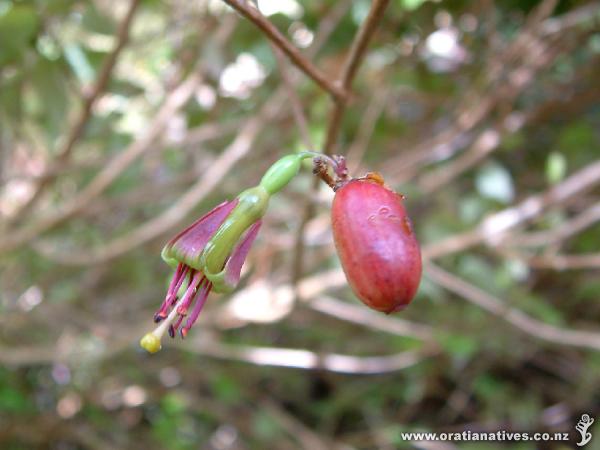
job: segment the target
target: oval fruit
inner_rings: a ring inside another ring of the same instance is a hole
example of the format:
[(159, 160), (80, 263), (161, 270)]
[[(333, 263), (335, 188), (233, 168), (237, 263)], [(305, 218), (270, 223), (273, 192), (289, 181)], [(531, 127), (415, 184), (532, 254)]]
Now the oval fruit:
[(356, 296), (368, 306), (376, 310), (389, 313), (401, 310), (409, 304), (416, 292), (420, 281), (422, 268), (420, 248), (408, 216), (403, 205), (403, 197), (384, 186), (382, 178), (375, 176), (369, 176), (361, 179), (353, 179), (342, 186), (336, 192), (332, 208), (332, 223), (335, 245), (346, 277)]

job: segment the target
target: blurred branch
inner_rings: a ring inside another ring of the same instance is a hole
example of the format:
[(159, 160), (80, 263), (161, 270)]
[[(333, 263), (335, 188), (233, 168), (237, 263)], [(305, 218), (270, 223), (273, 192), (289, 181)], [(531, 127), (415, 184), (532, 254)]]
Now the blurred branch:
[[(515, 102), (518, 97), (532, 82), (536, 81), (536, 74), (551, 64), (560, 55), (570, 50), (553, 48), (564, 36), (555, 25), (551, 33), (547, 24), (551, 21), (559, 20), (566, 26), (574, 27), (583, 24), (576, 20), (568, 20), (573, 12), (554, 18), (549, 18), (555, 7), (556, 1), (548, 0), (539, 5), (530, 14), (524, 26), (506, 48), (491, 53), (483, 70), (485, 81), (482, 87), (478, 82), (466, 92), (450, 114), (452, 118), (451, 123), (440, 131), (433, 134), (431, 138), (421, 139), (385, 165), (398, 168), (393, 174), (395, 183), (402, 182), (418, 173), (419, 169), (428, 164), (448, 159), (465, 146), (473, 142), (472, 132), (497, 110), (499, 106)], [(453, 167), (457, 175), (464, 165), (473, 164), (468, 158)], [(426, 189), (435, 190), (436, 186), (430, 188), (427, 184)], [(571, 42), (570, 47), (577, 45)]]
[(480, 133), (468, 150), (467, 150), (455, 159), (440, 167), (432, 170), (419, 178), (418, 183), (425, 194), (429, 194), (448, 184), (463, 173), (482, 161), (491, 153), (498, 148), (501, 142), (501, 132), (500, 127), (489, 127)]
[[(379, 314), (360, 305), (356, 305), (327, 296), (321, 296), (311, 298), (306, 298), (307, 306), (314, 310), (331, 316), (341, 320), (353, 323), (379, 331), (381, 331), (401, 336), (408, 336), (430, 342), (434, 342), (434, 333), (432, 327), (425, 324), (416, 323), (397, 317), (392, 317)], [(302, 293), (302, 283), (299, 289)]]
[(121, 52), (128, 42), (131, 25), (140, 0), (131, 0), (127, 11), (117, 31), (115, 46), (105, 59), (98, 75), (96, 82), (89, 92), (84, 91), (82, 109), (64, 140), (64, 144), (59, 149), (51, 164), (41, 176), (34, 188), (34, 192), (27, 202), (23, 204), (18, 212), (9, 221), (9, 225), (17, 221), (30, 210), (32, 206), (36, 203), (44, 189), (54, 180), (70, 157), (75, 145), (82, 136), (85, 128), (92, 115), (93, 107), (105, 90)]
[(571, 175), (545, 192), (529, 197), (514, 206), (493, 214), (484, 219), (475, 229), (452, 236), (438, 242), (427, 245), (423, 250), (423, 259), (434, 259), (449, 254), (458, 252), (484, 242), (491, 246), (502, 244), (507, 237), (508, 231), (532, 219), (540, 214), (547, 208), (552, 205), (565, 202), (574, 196), (600, 183), (600, 160), (597, 160)]
[(67, 220), (93, 202), (95, 198), (103, 192), (126, 169), (142, 154), (149, 149), (162, 131), (168, 121), (189, 99), (193, 94), (201, 79), (198, 73), (193, 73), (170, 93), (160, 109), (143, 134), (136, 138), (131, 145), (108, 162), (89, 184), (73, 197), (59, 205), (56, 209), (32, 223), (5, 235), (0, 240), (0, 253), (10, 251), (32, 240), (40, 234), (53, 228)]
[(564, 32), (570, 28), (583, 25), (587, 25), (591, 22), (597, 25), (600, 24), (600, 4), (597, 2), (590, 2), (557, 17), (552, 17), (543, 22), (540, 27), (542, 35), (555, 35)]
[(426, 274), (432, 281), (450, 291), (464, 298), (470, 302), (505, 320), (512, 325), (525, 333), (554, 344), (563, 345), (600, 350), (600, 333), (559, 328), (540, 321), (529, 316), (517, 308), (509, 306), (506, 302), (496, 298), (490, 294), (475, 286), (429, 262), (426, 267)]
[(345, 90), (334, 83), (331, 83), (328, 76), (324, 74), (292, 44), (287, 39), (273, 24), (262, 15), (258, 9), (248, 2), (244, 0), (222, 0), (256, 25), (271, 41), (293, 61), (295, 65), (318, 84), (322, 88), (331, 94), (334, 98), (339, 99), (345, 98), (347, 94)]
[(438, 351), (408, 351), (392, 355), (367, 357), (346, 355), (333, 353), (319, 353), (303, 349), (288, 349), (272, 347), (265, 347), (230, 345), (217, 342), (205, 342), (199, 340), (185, 346), (186, 350), (192, 353), (222, 359), (240, 361), (262, 366), (284, 367), (309, 370), (322, 370), (350, 374), (379, 374), (399, 371), (415, 365), (427, 358), (433, 356)]
[(558, 271), (563, 271), (583, 269), (596, 269), (600, 268), (600, 253), (578, 254), (569, 255), (565, 254), (545, 254), (532, 256), (510, 251), (506, 253), (511, 257), (516, 258), (524, 262), (531, 267), (541, 269), (550, 269)]
[(227, 147), (215, 162), (211, 164), (210, 170), (196, 181), (189, 189), (179, 196), (178, 200), (159, 215), (144, 223), (131, 231), (108, 242), (97, 248), (89, 249), (84, 252), (78, 251), (68, 253), (63, 255), (44, 253), (55, 261), (70, 265), (89, 265), (101, 263), (117, 257), (146, 242), (166, 232), (185, 218), (198, 203), (208, 196), (233, 166), (249, 152), (253, 143), (263, 126), (273, 120), (282, 104), (284, 99), (283, 91), (280, 90), (266, 103), (258, 114), (251, 116), (241, 128), (233, 142)]
[(543, 231), (512, 235), (505, 240), (505, 244), (509, 246), (526, 247), (532, 247), (550, 245), (564, 240), (582, 231), (600, 221), (600, 202), (593, 205), (575, 217), (555, 228), (549, 230)]
[(329, 39), (332, 33), (352, 6), (352, 0), (339, 0), (331, 6), (320, 21), (313, 42), (307, 51), (307, 56), (314, 57)]

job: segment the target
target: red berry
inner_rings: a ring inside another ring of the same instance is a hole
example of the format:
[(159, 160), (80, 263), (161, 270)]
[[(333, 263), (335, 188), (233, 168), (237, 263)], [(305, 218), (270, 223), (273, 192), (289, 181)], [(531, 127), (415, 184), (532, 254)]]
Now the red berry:
[(401, 310), (409, 304), (416, 292), (420, 281), (422, 268), (420, 249), (409, 218), (403, 205), (403, 197), (384, 186), (381, 178), (375, 175), (360, 179), (354, 179), (346, 183), (336, 191), (332, 209), (332, 223), (335, 245), (346, 277), (356, 296), (368, 306), (376, 310), (389, 313)]

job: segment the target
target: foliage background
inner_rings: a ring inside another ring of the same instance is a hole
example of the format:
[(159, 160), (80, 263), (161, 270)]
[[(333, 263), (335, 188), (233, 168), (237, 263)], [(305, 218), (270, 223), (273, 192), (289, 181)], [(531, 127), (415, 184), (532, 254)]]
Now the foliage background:
[[(387, 318), (362, 307), (345, 284), (331, 241), (328, 211), (332, 195), (323, 186), (314, 191), (309, 169), (275, 199), (249, 259), (241, 286), (233, 296), (212, 299), (187, 341), (171, 343), (151, 358), (136, 346), (163, 297), (170, 273), (158, 256), (165, 239), (215, 205), (253, 184), (278, 156), (307, 147), (322, 148), (332, 123), (332, 97), (283, 57), (278, 61), (264, 33), (218, 1), (2, 0), (0, 4), (0, 447), (4, 449), (96, 449), (125, 448), (214, 449), (571, 448), (577, 437), (573, 427), (583, 412), (600, 421), (600, 256), (598, 245), (600, 210), (600, 3), (572, 1), (391, 1), (358, 71), (333, 151), (347, 156), (353, 173), (380, 170), (389, 184), (405, 195), (427, 262), (419, 295), (406, 311)], [(333, 83), (371, 6), (370, 1), (304, 1), (259, 2), (262, 11)], [(401, 441), (401, 431), (468, 431), (570, 431), (572, 443), (409, 443)], [(591, 448), (600, 443), (600, 427), (595, 423)]]

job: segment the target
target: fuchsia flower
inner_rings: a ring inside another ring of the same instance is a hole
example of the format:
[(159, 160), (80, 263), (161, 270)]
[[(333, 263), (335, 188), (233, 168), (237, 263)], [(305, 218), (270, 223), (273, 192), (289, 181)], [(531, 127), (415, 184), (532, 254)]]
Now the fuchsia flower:
[[(181, 336), (185, 337), (197, 319), (215, 282), (217, 292), (226, 291), (235, 287), (239, 281), (242, 266), (263, 221), (259, 220), (252, 224), (234, 247), (224, 263), (222, 271), (222, 282), (216, 279), (220, 274), (214, 274), (201, 264), (203, 251), (230, 214), (239, 203), (239, 198), (221, 204), (172, 239), (165, 247), (163, 251), (163, 258), (169, 263), (176, 264), (176, 270), (172, 279), (163, 304), (154, 316), (154, 320), (157, 324), (167, 318), (169, 336), (174, 337), (178, 329)], [(177, 304), (179, 291), (184, 292)], [(185, 324), (180, 328), (186, 316)]]
[(141, 346), (153, 354), (161, 349), (161, 338), (167, 330), (172, 338), (178, 331), (182, 338), (186, 336), (196, 321), (207, 300), (210, 292), (226, 293), (234, 289), (238, 284), (242, 267), (252, 244), (258, 233), (271, 196), (280, 190), (297, 174), (302, 160), (315, 155), (313, 153), (305, 152), (284, 157), (275, 163), (266, 173), (258, 186), (243, 191), (236, 199), (222, 203), (170, 240), (163, 249), (161, 256), (175, 271), (163, 303), (154, 316), (154, 321), (159, 324), (157, 328), (143, 337), (140, 342)]

